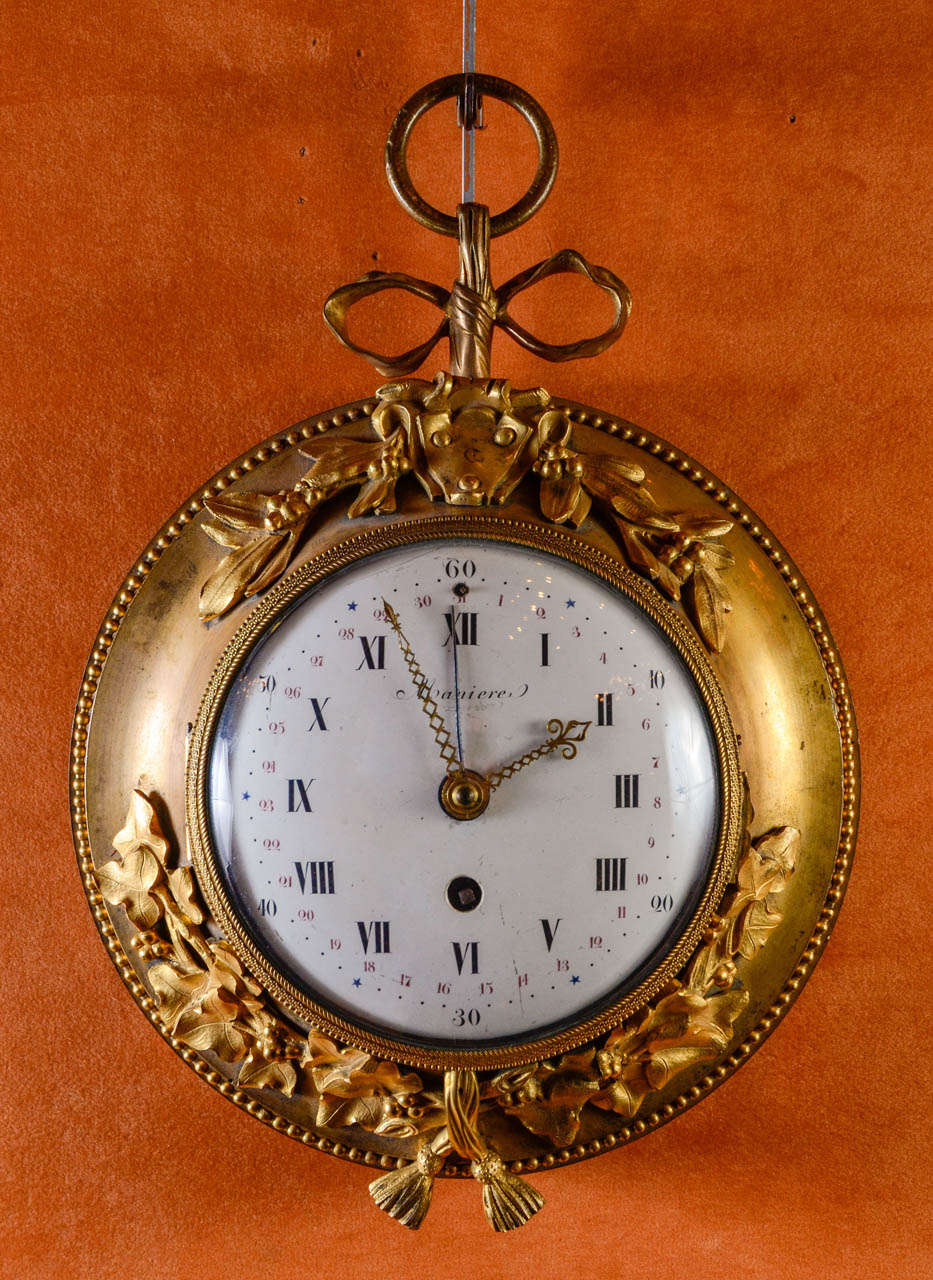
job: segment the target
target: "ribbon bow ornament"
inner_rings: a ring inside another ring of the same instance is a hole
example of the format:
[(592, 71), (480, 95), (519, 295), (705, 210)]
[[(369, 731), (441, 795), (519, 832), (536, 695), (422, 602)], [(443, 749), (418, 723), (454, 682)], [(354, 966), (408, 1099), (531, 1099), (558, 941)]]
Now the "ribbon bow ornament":
[[(324, 320), (343, 345), (370, 361), (385, 376), (396, 379), (412, 372), (424, 362), (439, 340), (446, 336), (450, 340), (451, 371), (456, 377), (487, 378), (490, 372), (490, 352), (493, 330), (498, 327), (535, 355), (552, 362), (595, 356), (604, 351), (620, 336), (631, 309), (631, 296), (625, 284), (608, 268), (590, 265), (577, 251), (565, 249), (512, 277), (497, 290), (493, 288), (489, 267), (490, 217), (485, 205), (465, 204), (458, 206), (460, 275), (450, 290), (406, 274), (373, 271), (333, 292), (324, 305)], [(614, 308), (613, 323), (601, 334), (565, 344), (544, 343), (513, 319), (508, 310), (509, 303), (519, 294), (552, 275), (569, 273), (583, 276), (612, 297)], [(445, 315), (429, 339), (396, 356), (387, 356), (356, 344), (347, 333), (347, 317), (352, 306), (368, 296), (391, 289), (403, 290), (435, 304)]]

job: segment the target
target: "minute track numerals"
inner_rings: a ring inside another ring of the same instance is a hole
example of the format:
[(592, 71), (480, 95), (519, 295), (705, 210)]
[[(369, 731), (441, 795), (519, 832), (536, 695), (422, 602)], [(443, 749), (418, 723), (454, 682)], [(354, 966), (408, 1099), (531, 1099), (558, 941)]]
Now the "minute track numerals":
[[(699, 894), (715, 841), (718, 780), (714, 749), (703, 703), (673, 646), (630, 600), (570, 563), (508, 544), (476, 542), (450, 551), (433, 543), (402, 547), (353, 565), (307, 594), (256, 647), (231, 689), (213, 749), (210, 790), (213, 827), (222, 866), (254, 940), (292, 981), (340, 1015), (429, 1043), (480, 1043), (561, 1025), (634, 980)], [(438, 711), (452, 730), (458, 691), (464, 765), (486, 777), (543, 743), (552, 717), (593, 724), (570, 761), (545, 755), (491, 794), (487, 809), (470, 822), (452, 821), (437, 799), (445, 769), (382, 602), (398, 613)], [(454, 883), (470, 885), (470, 903), (448, 896)], [(471, 933), (455, 932), (466, 908)]]

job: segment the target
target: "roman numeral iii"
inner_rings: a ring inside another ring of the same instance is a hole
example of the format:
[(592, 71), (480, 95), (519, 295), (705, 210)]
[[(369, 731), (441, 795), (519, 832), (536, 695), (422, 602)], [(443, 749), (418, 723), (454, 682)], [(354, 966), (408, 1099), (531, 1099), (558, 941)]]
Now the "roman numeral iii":
[(639, 808), (639, 774), (626, 774), (624, 775), (615, 775), (615, 808)]

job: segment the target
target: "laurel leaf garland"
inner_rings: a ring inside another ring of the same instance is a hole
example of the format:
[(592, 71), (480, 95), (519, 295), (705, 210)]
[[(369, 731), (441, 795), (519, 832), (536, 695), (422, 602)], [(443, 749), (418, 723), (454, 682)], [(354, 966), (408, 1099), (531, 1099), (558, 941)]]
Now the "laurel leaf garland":
[(222, 615), (243, 599), (251, 583), (262, 574), (271, 561), (278, 563), (283, 543), (282, 534), (269, 532), (259, 535), (246, 544), (229, 553), (202, 586), (199, 601), (199, 613), (202, 620), (207, 621)]
[(432, 383), (413, 378), (384, 385), (368, 423), (356, 424), (352, 431), (370, 430), (370, 440), (344, 433), (314, 437), (297, 451), (313, 463), (291, 490), (274, 494), (235, 492), (208, 499), (204, 532), (229, 552), (201, 590), (200, 614), (204, 622), (223, 615), (242, 600), (266, 590), (285, 571), (306, 532), (310, 516), (322, 502), (349, 486), (360, 486), (347, 510), (349, 519), (397, 511), (396, 485), (407, 473), (420, 482), (429, 497), (456, 500), (454, 476), (431, 474), (419, 435), (445, 441), (455, 461), (457, 436), (475, 441), (475, 411), (489, 418), (490, 442), (502, 427), (514, 448), (483, 446), (485, 501), (501, 501), (530, 471), (539, 478), (539, 503), (545, 520), (578, 528), (590, 517), (593, 500), (601, 503), (633, 568), (648, 575), (671, 600), (683, 600), (702, 639), (711, 651), (720, 653), (725, 642), (725, 619), (732, 606), (719, 574), (734, 564), (733, 554), (716, 540), (730, 532), (733, 522), (722, 515), (663, 511), (646, 485), (643, 466), (615, 452), (592, 449), (594, 431), (580, 432), (580, 448), (574, 446), (575, 425), (567, 408), (550, 405), (543, 388), (517, 392), (499, 379), (475, 384), (440, 372)]
[(694, 571), (688, 587), (688, 598), (697, 628), (708, 647), (714, 652), (721, 652), (725, 642), (725, 616), (732, 606), (720, 580), (714, 570), (698, 565)]

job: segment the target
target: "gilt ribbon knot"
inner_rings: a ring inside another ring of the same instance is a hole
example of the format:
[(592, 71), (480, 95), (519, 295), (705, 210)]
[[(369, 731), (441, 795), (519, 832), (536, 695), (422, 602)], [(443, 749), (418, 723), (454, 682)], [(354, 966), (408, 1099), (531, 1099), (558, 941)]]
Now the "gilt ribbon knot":
[[(468, 204), (458, 206), (460, 276), (450, 290), (406, 274), (373, 271), (333, 292), (324, 304), (324, 320), (344, 346), (368, 359), (383, 375), (394, 378), (408, 375), (421, 365), (441, 338), (449, 337), (451, 352), (451, 372), (458, 376), (478, 378), (489, 377), (491, 340), (497, 326), (525, 349), (548, 361), (555, 362), (599, 355), (620, 336), (631, 309), (631, 296), (625, 284), (608, 268), (591, 265), (577, 251), (564, 249), (514, 276), (495, 291), (489, 273), (489, 211), (484, 205)], [(545, 343), (515, 321), (508, 312), (509, 303), (522, 292), (550, 276), (569, 273), (581, 275), (612, 297), (614, 312), (612, 324), (601, 334), (563, 344)], [(347, 317), (352, 306), (368, 296), (391, 289), (404, 290), (435, 304), (445, 316), (428, 339), (398, 356), (388, 356), (356, 344), (347, 333)]]

